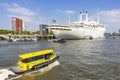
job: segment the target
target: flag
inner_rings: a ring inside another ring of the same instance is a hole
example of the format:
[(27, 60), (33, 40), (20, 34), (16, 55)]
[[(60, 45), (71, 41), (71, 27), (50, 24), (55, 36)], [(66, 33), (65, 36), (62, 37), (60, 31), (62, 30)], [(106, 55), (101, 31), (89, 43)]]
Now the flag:
[(55, 23), (57, 21), (54, 19), (52, 19), (52, 22)]

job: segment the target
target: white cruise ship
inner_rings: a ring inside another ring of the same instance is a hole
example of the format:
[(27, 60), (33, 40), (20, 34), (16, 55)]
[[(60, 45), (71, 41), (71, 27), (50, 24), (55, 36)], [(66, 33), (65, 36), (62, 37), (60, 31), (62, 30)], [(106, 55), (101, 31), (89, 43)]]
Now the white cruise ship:
[(71, 23), (69, 18), (69, 23), (65, 25), (63, 24), (55, 24), (57, 23), (52, 24), (52, 26), (50, 28), (55, 36), (55, 37), (59, 38), (72, 39), (87, 39), (85, 38), (91, 39), (95, 39), (95, 38), (99, 39), (104, 38), (105, 28), (105, 26), (104, 25), (99, 23), (99, 16), (97, 20), (98, 21), (92, 21), (88, 20), (88, 12), (83, 13), (81, 12), (78, 17), (78, 21), (72, 22)]

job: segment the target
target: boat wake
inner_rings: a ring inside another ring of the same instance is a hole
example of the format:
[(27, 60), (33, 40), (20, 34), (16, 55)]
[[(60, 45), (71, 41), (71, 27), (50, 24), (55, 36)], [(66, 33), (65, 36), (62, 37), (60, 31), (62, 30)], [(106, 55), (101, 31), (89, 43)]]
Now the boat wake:
[(32, 75), (37, 73), (37, 75), (42, 74), (50, 70), (55, 66), (59, 66), (57, 65), (61, 64), (57, 61), (54, 62), (47, 66), (38, 70), (32, 71), (26, 74), (27, 75)]
[[(13, 80), (19, 78), (26, 78), (30, 77), (31, 78), (36, 76), (37, 75), (43, 74), (48, 71), (52, 69), (54, 67), (59, 65), (60, 63), (57, 61), (54, 62), (49, 65), (45, 67), (34, 71), (30, 71), (30, 72), (19, 75), (15, 75), (13, 72), (8, 69), (1, 69), (0, 72), (0, 80)], [(10, 75), (12, 76), (9, 76)]]
[(4, 80), (8, 78), (10, 74), (11, 75), (15, 75), (13, 72), (7, 69), (0, 69), (0, 80)]

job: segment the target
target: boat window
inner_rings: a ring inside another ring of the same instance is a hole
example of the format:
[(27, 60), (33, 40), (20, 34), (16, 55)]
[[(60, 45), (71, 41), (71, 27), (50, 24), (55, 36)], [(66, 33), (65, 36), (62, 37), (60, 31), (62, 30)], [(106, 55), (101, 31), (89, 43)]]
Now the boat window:
[(52, 53), (47, 54), (51, 56), (54, 54)]
[(33, 57), (29, 59), (30, 61), (30, 62), (42, 59), (45, 57), (42, 55), (39, 56)]
[(21, 62), (26, 63), (30, 62), (29, 59), (23, 59), (25, 60), (21, 60)]
[(26, 59), (22, 60), (20, 60), (24, 63), (32, 62), (38, 60), (45, 58), (44, 57), (44, 55), (39, 55), (41, 56), (38, 56)]
[(45, 59), (50, 59), (50, 56), (49, 55), (45, 55)]
[(48, 54), (37, 56), (34, 57), (21, 60), (21, 62), (26, 63), (32, 62), (38, 60), (45, 58), (46, 59), (50, 59), (51, 56), (53, 56), (53, 53), (50, 53)]
[(45, 54), (45, 59), (50, 59), (50, 57), (54, 54), (52, 53), (48, 53), (50, 54)]

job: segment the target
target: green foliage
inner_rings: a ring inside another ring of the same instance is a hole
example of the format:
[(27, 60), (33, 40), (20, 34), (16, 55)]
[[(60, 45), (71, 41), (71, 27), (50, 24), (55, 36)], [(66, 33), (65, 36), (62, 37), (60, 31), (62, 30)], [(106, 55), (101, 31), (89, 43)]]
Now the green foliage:
[(36, 34), (39, 34), (40, 32), (41, 31), (36, 31)]
[(53, 32), (51, 31), (48, 33), (51, 35), (53, 35)]
[(28, 31), (23, 31), (19, 34), (29, 35), (31, 33)]
[(8, 34), (12, 32), (9, 30), (0, 30), (0, 34)]
[(15, 35), (16, 33), (16, 35), (20, 34), (24, 34), (29, 35), (30, 33), (30, 31), (25, 31), (19, 32), (8, 30), (0, 30), (0, 35), (9, 35), (7, 34)]
[[(33, 35), (38, 34), (38, 36), (40, 32), (38, 31), (34, 32), (26, 31), (18, 32), (10, 30), (0, 30), (0, 35), (9, 35), (7, 34), (16, 35), (20, 35), (18, 34), (25, 35)], [(47, 35), (53, 35), (52, 31), (51, 31), (47, 33), (49, 34)]]

